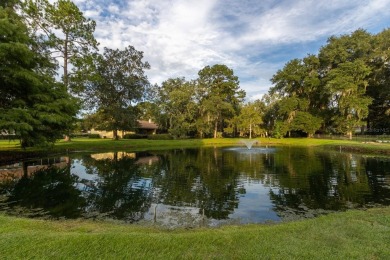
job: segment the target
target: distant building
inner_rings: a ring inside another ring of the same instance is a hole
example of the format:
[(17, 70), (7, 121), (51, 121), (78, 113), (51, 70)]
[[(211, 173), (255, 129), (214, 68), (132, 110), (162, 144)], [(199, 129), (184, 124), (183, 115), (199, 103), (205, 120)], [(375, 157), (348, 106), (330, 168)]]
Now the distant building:
[[(141, 120), (137, 120), (139, 126), (134, 129), (134, 131), (128, 131), (118, 130), (118, 137), (122, 139), (125, 134), (136, 134), (151, 135), (156, 134), (158, 127), (158, 125), (150, 120), (149, 121)], [(91, 128), (90, 134), (98, 134), (102, 138), (113, 138), (113, 131), (103, 131), (92, 129)]]
[(139, 134), (144, 134), (151, 135), (156, 134), (158, 127), (158, 125), (150, 120), (146, 121), (140, 120), (138, 120), (139, 126), (136, 130), (136, 133)]

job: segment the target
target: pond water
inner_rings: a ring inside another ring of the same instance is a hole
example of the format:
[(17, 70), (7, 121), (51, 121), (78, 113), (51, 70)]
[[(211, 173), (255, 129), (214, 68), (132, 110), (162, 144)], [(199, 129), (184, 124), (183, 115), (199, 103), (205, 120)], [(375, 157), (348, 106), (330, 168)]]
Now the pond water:
[(390, 205), (390, 157), (374, 157), (313, 148), (267, 147), (256, 146), (251, 149), (240, 147), (187, 149), (141, 152), (112, 152), (88, 154), (74, 154), (26, 161), (0, 166), (0, 211), (10, 214), (46, 218), (85, 218), (123, 221), (131, 223), (155, 223), (169, 227), (206, 225), (213, 226), (228, 223), (236, 224), (274, 222), (299, 218), (311, 217), (335, 211), (340, 211), (352, 208), (372, 207), (380, 205)]

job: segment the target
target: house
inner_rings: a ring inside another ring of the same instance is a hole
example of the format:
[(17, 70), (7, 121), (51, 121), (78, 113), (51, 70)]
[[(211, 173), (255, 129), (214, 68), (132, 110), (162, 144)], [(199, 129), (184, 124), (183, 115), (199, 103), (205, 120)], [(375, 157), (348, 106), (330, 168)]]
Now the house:
[[(126, 131), (118, 130), (118, 137), (122, 139), (125, 134), (136, 134), (151, 135), (156, 134), (158, 127), (158, 125), (149, 119), (148, 121), (142, 120), (137, 120), (139, 126), (134, 129), (134, 131)], [(91, 129), (89, 134), (98, 134), (102, 138), (113, 138), (113, 131), (103, 131), (99, 130)]]
[(148, 121), (138, 120), (139, 126), (136, 130), (136, 133), (139, 134), (144, 134), (151, 135), (156, 134), (158, 127), (158, 125), (157, 124), (153, 122), (149, 119)]

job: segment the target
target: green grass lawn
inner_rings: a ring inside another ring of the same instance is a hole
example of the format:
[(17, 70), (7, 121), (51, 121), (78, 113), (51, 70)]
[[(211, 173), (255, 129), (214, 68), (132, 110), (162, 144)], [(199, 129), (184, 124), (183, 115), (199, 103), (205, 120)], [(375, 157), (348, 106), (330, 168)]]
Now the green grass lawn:
[[(210, 146), (236, 146), (243, 145), (238, 138), (204, 139), (165, 140), (129, 139), (114, 140), (108, 139), (73, 138), (71, 142), (59, 141), (51, 148), (35, 148), (21, 149), (17, 141), (0, 140), (0, 152), (14, 152), (18, 153), (41, 152), (85, 151), (112, 150), (123, 150), (132, 151), (153, 149), (182, 148)], [(390, 154), (390, 143), (364, 143), (359, 141), (323, 139), (303, 138), (286, 138), (282, 139), (266, 138), (252, 139), (257, 140), (260, 145), (273, 145), (296, 146), (321, 146), (332, 147), (335, 149), (340, 147), (344, 149), (372, 153), (370, 152), (385, 153)]]
[(390, 208), (378, 208), (365, 211), (354, 210), (341, 213), (336, 213), (314, 219), (278, 224), (231, 226), (227, 226), (219, 228), (201, 228), (189, 230), (165, 230), (154, 227), (145, 227), (134, 225), (115, 224), (86, 221), (58, 221), (36, 220), (11, 217), (0, 215), (0, 259), (182, 259), (390, 259)]

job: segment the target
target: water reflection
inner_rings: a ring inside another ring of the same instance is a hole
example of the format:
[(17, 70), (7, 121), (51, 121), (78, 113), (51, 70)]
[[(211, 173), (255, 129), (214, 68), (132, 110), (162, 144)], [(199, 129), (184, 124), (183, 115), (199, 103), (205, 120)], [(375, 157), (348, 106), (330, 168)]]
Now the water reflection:
[(49, 215), (57, 218), (61, 217), (76, 218), (80, 217), (82, 214), (82, 208), (84, 208), (86, 204), (85, 199), (81, 196), (81, 192), (77, 189), (74, 186), (78, 178), (70, 173), (69, 168), (67, 167), (60, 169), (53, 167), (40, 168), (32, 175), (25, 175), (15, 183), (10, 185), (13, 188), (9, 189), (7, 203), (10, 208), (15, 210), (10, 211), (14, 214), (22, 214), (24, 211), (27, 215), (36, 216)]
[[(210, 225), (233, 220), (241, 223), (262, 222), (270, 220), (276, 221), (298, 216), (313, 216), (331, 211), (344, 210), (348, 208), (371, 206), (377, 204), (390, 205), (390, 158), (373, 158), (345, 153), (329, 152), (312, 148), (257, 148), (246, 152), (237, 152), (237, 148), (182, 149), (140, 153), (118, 152), (76, 155), (49, 160), (47, 164), (34, 161), (0, 167), (0, 209), (7, 212), (37, 212), (55, 217), (79, 218), (105, 218), (122, 220), (128, 222), (153, 221), (156, 215), (156, 222), (179, 224), (183, 222), (200, 223), (206, 219)], [(31, 165), (40, 170), (32, 175)], [(55, 164), (60, 170), (47, 166)]]

